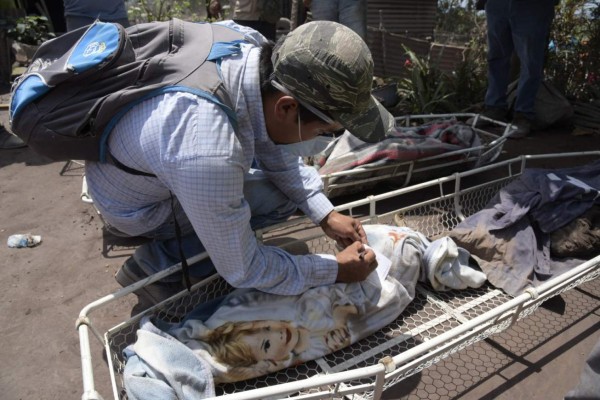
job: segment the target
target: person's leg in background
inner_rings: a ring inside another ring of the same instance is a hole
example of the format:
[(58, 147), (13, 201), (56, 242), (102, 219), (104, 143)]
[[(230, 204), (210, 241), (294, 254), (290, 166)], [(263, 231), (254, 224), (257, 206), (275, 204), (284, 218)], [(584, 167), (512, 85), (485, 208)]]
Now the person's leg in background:
[(511, 61), (511, 56), (514, 48), (509, 18), (510, 5), (513, 0), (488, 0), (485, 6), (487, 25), (488, 49), (487, 61), (488, 63), (488, 85), (484, 101), (486, 110), (483, 114), (494, 120), (505, 121), (508, 107), (507, 100), (507, 90), (509, 82), (509, 77)]
[(86, 17), (80, 16), (67, 16), (65, 17), (66, 21), (66, 24), (67, 32), (69, 32), (82, 27), (89, 25), (93, 23), (95, 19), (93, 18)]
[(339, 22), (339, 0), (312, 0), (310, 4), (310, 11), (312, 16), (312, 20), (325, 20), (330, 21)]
[(110, 22), (120, 23), (118, 24), (122, 25), (125, 29), (126, 28), (130, 26), (130, 23), (128, 19), (126, 18), (122, 18), (124, 19), (118, 19)]
[(339, 0), (339, 22), (351, 29), (355, 32), (360, 35), (363, 40), (366, 40), (367, 32), (367, 0)]
[(543, 79), (543, 72), (545, 53), (547, 47), (549, 30), (554, 16), (554, 0), (530, 0), (526, 1), (511, 1), (510, 20), (515, 49), (520, 61), (520, 74), (518, 83), (513, 122), (519, 127), (517, 137), (523, 137), (528, 135), (535, 116), (534, 108), (536, 96)]

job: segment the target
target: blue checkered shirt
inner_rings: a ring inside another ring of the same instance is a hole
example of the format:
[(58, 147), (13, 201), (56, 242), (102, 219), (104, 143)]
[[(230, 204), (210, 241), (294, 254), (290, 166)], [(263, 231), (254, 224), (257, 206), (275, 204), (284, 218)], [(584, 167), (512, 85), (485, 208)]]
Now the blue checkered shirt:
[(266, 131), (259, 82), (259, 46), (243, 44), (241, 54), (224, 59), (221, 64), (222, 79), (235, 105), (239, 129), (235, 132), (226, 114), (215, 103), (187, 93), (169, 93), (149, 99), (137, 105), (120, 120), (111, 134), (108, 145), (111, 154), (129, 167), (154, 174), (156, 178), (128, 174), (112, 165), (88, 162), (86, 168), (88, 186), (96, 207), (110, 224), (131, 235), (140, 235), (157, 228), (171, 216), (170, 191), (176, 196), (219, 273), (234, 287), (251, 287), (276, 294), (298, 294), (311, 287), (334, 283), (337, 273), (335, 257), (328, 255), (294, 256), (278, 248), (259, 244), (250, 226), (250, 208), (243, 195), (244, 176), (256, 157), (268, 178), (317, 224), (334, 208), (322, 191), (322, 181), (314, 168), (304, 166), (297, 157), (291, 156), (271, 141)]

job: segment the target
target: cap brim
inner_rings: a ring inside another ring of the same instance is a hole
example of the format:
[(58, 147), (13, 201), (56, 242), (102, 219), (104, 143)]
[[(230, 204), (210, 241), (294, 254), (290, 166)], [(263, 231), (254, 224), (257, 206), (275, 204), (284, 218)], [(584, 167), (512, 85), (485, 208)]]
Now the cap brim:
[(347, 113), (337, 113), (334, 111), (329, 111), (333, 118), (340, 123), (351, 133), (363, 141), (372, 143), (380, 141), (386, 137), (387, 133), (392, 131), (395, 127), (395, 120), (392, 114), (371, 95), (367, 107), (359, 112)]

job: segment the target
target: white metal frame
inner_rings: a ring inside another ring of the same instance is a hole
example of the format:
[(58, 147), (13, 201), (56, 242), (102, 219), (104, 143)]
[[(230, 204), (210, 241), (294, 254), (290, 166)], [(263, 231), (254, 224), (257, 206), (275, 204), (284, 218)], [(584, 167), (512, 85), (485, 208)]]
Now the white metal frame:
[[(492, 309), (472, 318), (458, 315), (459, 325), (405, 351), (381, 357), (378, 363), (364, 367), (350, 369), (277, 385), (219, 396), (220, 400), (231, 400), (277, 398), (293, 394), (295, 399), (327, 399), (353, 395), (353, 398), (367, 398), (378, 399), (386, 388), (411, 375), (472, 344), (507, 328), (520, 319), (530, 315), (545, 300), (580, 284), (600, 276), (600, 254), (571, 270), (496, 306)], [(460, 220), (464, 218), (459, 197), (467, 191), (475, 191), (497, 181), (490, 181), (461, 191), (461, 182), (464, 178), (494, 169), (506, 170), (506, 174), (496, 182), (518, 176), (531, 161), (565, 157), (586, 158), (600, 158), (600, 151), (588, 152), (523, 156), (405, 188), (360, 200), (337, 207), (339, 211), (352, 211), (357, 207), (368, 207), (369, 213), (360, 218), (366, 222), (376, 223), (381, 219), (397, 211), (377, 215), (375, 206), (380, 201), (413, 192), (425, 188), (439, 186), (441, 195), (438, 199), (448, 199), (454, 202), (454, 212)], [(118, 383), (112, 363), (111, 350), (108, 340), (108, 333), (132, 322), (138, 315), (102, 333), (90, 319), (90, 314), (132, 293), (142, 287), (180, 270), (181, 264), (176, 264), (170, 268), (91, 303), (81, 310), (77, 323), (80, 338), (83, 385), (83, 399), (103, 399), (95, 389), (90, 342), (90, 331), (105, 348), (112, 382), (114, 399), (120, 399)], [(287, 229), (299, 221), (290, 221), (257, 233), (260, 239), (267, 237), (273, 232)], [(470, 306), (488, 301), (486, 296), (493, 297), (502, 293), (498, 290), (494, 290), (479, 298), (475, 298)], [(185, 291), (144, 312), (150, 313), (163, 304), (187, 296)], [(199, 288), (219, 278), (214, 276), (194, 285)], [(189, 258), (188, 263), (194, 263), (206, 257), (205, 253)], [(369, 383), (349, 384), (353, 380), (367, 378)], [(453, 183), (455, 189), (445, 194), (443, 187)], [(429, 201), (411, 206), (416, 209)], [(422, 293), (436, 297), (420, 287)]]

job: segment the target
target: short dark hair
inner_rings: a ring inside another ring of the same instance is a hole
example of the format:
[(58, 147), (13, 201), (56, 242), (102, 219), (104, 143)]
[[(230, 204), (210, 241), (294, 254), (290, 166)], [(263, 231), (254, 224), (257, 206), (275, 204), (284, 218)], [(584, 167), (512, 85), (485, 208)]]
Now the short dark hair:
[[(273, 72), (273, 65), (271, 59), (275, 43), (270, 41), (269, 41), (261, 46), (261, 50), (259, 64), (260, 90), (263, 97), (269, 94), (275, 93), (279, 91), (271, 84), (271, 79)], [(322, 119), (310, 111), (299, 102), (299, 111), (301, 120), (307, 122), (322, 121)], [(321, 110), (320, 111), (329, 116), (328, 112)], [(283, 38), (278, 39), (283, 41)]]
[(264, 95), (277, 92), (277, 88), (276, 90), (271, 83), (271, 76), (273, 72), (273, 65), (271, 59), (275, 43), (268, 41), (261, 46), (259, 65), (260, 87), (261, 93), (264, 97)]

